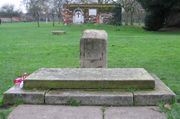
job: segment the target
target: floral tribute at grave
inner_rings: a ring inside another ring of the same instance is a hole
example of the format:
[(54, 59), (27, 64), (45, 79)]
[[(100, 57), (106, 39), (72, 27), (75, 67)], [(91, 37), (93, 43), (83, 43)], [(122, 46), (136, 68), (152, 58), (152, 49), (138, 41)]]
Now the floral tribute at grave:
[(30, 75), (26, 73), (25, 73), (20, 77), (19, 77), (14, 80), (13, 81), (13, 82), (15, 86), (15, 88), (23, 88), (23, 83), (25, 79)]

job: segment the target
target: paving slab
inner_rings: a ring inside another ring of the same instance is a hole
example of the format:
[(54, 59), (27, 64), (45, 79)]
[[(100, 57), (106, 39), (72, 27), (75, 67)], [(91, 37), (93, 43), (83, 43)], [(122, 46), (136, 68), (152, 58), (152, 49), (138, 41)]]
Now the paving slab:
[(63, 68), (65, 69), (57, 68), (42, 68), (30, 75), (24, 82), (24, 88), (27, 89), (37, 88), (44, 89), (54, 88), (69, 89), (129, 89), (133, 88), (140, 89), (152, 89), (155, 87), (155, 83), (154, 79), (145, 69), (141, 68), (107, 68)]
[(9, 119), (166, 119), (166, 117), (164, 113), (162, 113), (158, 107), (110, 107), (90, 106), (80, 106), (76, 107), (68, 106), (45, 105), (20, 105), (14, 109), (10, 114), (8, 118)]
[(102, 119), (102, 115), (101, 107), (74, 107), (60, 106), (42, 105), (20, 105), (9, 115), (8, 119)]
[(103, 119), (167, 119), (165, 114), (161, 112), (159, 108), (157, 107), (109, 107), (111, 108), (107, 108), (105, 111), (104, 117), (106, 117)]
[(35, 90), (25, 90), (13, 87), (12, 87), (3, 94), (3, 103), (8, 104), (16, 104), (21, 103), (36, 104), (42, 104), (44, 103), (44, 99), (45, 91)]
[(71, 91), (54, 90), (47, 92), (45, 96), (45, 103), (48, 104), (54, 104), (69, 105), (72, 103), (78, 103), (78, 105), (88, 105), (93, 106), (91, 105), (113, 106), (132, 106), (133, 104), (133, 94), (130, 92), (116, 92), (110, 91), (112, 92), (104, 91), (77, 91), (73, 90)]
[(157, 105), (162, 102), (164, 103), (168, 103), (171, 104), (175, 101), (175, 96), (176, 96), (174, 92), (161, 81), (157, 76), (153, 75), (153, 76), (155, 79), (155, 89), (151, 91), (138, 91), (134, 92), (134, 105), (139, 106), (149, 106), (153, 105), (151, 106)]

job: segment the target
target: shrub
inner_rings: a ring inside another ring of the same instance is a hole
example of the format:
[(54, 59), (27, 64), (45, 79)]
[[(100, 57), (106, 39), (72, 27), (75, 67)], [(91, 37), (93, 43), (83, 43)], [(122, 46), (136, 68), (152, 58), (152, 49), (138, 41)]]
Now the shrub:
[(175, 8), (173, 7), (176, 6), (179, 2), (180, 4), (180, 1), (178, 0), (138, 0), (141, 4), (145, 10), (147, 14), (146, 13), (145, 22), (145, 29), (147, 30), (151, 30), (155, 31), (160, 29), (161, 28), (165, 25), (167, 24), (167, 18), (175, 11), (171, 9)]
[(151, 31), (156, 31), (161, 28), (163, 27), (164, 23), (164, 15), (160, 12), (161, 13), (155, 12), (150, 12), (146, 14), (145, 21), (145, 29)]

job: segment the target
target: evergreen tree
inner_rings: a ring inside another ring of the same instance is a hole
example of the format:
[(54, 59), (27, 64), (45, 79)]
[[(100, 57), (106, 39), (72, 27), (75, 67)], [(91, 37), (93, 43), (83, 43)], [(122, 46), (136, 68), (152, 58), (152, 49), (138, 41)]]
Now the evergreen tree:
[(176, 0), (138, 0), (146, 11), (147, 15), (146, 13), (145, 22), (145, 29), (149, 30), (153, 30), (154, 31), (158, 30), (164, 26), (165, 24), (166, 26), (166, 20), (171, 13), (172, 11), (173, 13), (172, 9), (174, 5), (175, 6), (179, 1), (180, 3), (180, 1)]
[(119, 3), (115, 4), (115, 7), (113, 9), (113, 13), (112, 24), (115, 25), (120, 26), (122, 23), (122, 9), (121, 4), (117, 4)]

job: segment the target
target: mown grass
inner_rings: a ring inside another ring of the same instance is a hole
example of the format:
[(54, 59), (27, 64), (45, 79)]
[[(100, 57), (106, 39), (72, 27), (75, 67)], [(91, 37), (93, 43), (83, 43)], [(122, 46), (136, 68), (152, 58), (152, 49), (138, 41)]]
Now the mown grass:
[[(31, 73), (39, 68), (46, 67), (51, 67), (52, 68), (59, 67), (63, 68), (68, 67), (79, 67), (79, 43), (81, 34), (84, 29), (103, 29), (107, 31), (109, 36), (108, 43), (108, 67), (114, 68), (117, 67), (143, 67), (151, 73), (155, 74), (163, 81), (177, 94), (177, 98), (180, 99), (180, 43), (180, 32), (147, 32), (142, 29), (138, 27), (117, 27), (109, 25), (95, 25), (91, 24), (81, 25), (71, 25), (65, 26), (61, 24), (57, 24), (53, 28), (51, 23), (41, 23), (41, 27), (38, 29), (35, 23), (16, 23), (12, 24), (2, 24), (0, 27), (0, 93), (2, 97), (3, 92), (9, 88), (13, 85), (12, 80), (25, 72)], [(65, 30), (67, 34), (59, 36), (52, 35), (51, 32), (53, 30)], [(175, 107), (180, 108), (179, 103)]]
[(1, 109), (0, 107), (0, 119), (7, 119), (7, 118), (9, 114), (14, 108), (15, 107), (10, 107), (12, 108)]

